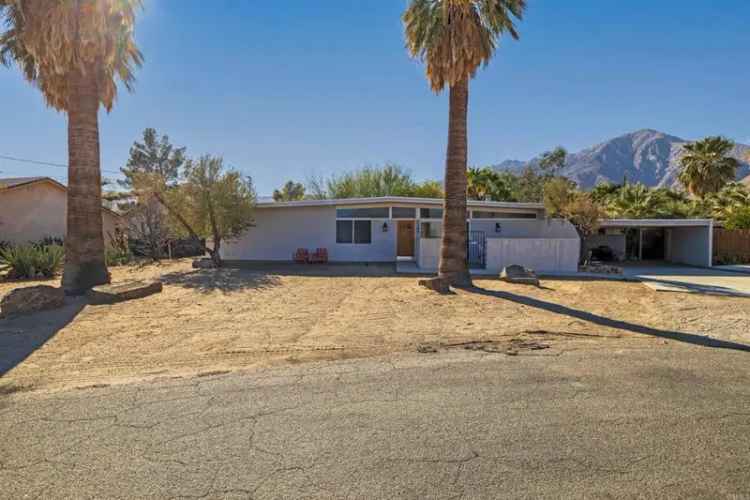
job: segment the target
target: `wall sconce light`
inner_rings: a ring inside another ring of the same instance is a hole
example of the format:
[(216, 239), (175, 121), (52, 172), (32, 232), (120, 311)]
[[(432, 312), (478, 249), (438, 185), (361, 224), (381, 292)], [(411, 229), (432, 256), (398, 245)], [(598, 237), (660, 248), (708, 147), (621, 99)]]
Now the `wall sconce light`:
[(495, 231), (496, 233), (500, 233), (502, 232), (502, 228), (501, 223), (496, 223), (495, 226)]
[(386, 222), (384, 222), (382, 226), (382, 232), (388, 232), (388, 223)]

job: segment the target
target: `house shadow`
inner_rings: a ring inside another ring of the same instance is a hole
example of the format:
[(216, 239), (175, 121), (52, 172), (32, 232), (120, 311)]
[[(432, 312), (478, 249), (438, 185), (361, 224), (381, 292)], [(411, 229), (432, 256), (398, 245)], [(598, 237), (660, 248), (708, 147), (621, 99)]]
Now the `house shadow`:
[(695, 293), (733, 297), (750, 298), (750, 293), (744, 292), (734, 288), (717, 285), (694, 283), (688, 283), (679, 281), (664, 279), (658, 279), (651, 277), (640, 279), (644, 283), (652, 283), (658, 286), (666, 287), (666, 291), (671, 291), (689, 293)]
[(269, 275), (284, 276), (336, 277), (383, 277), (404, 276), (396, 273), (396, 267), (394, 263), (338, 263), (316, 264), (302, 264), (286, 262), (258, 262), (236, 261), (225, 261), (223, 269), (237, 269), (259, 273), (265, 273)]
[(195, 290), (201, 293), (207, 293), (218, 291), (225, 293), (234, 293), (251, 290), (261, 290), (281, 285), (279, 277), (266, 272), (232, 268), (222, 268), (220, 269), (198, 269), (187, 272), (174, 272), (162, 275), (160, 279), (164, 285), (177, 286)]
[(0, 378), (20, 364), (34, 352), (45, 344), (61, 330), (71, 323), (87, 304), (86, 299), (82, 297), (67, 297), (65, 305), (57, 309), (38, 312), (33, 314), (0, 319)]
[(477, 287), (468, 287), (463, 290), (469, 292), (505, 300), (546, 311), (570, 317), (602, 326), (675, 341), (705, 347), (727, 349), (750, 352), (750, 345), (714, 339), (700, 335), (675, 331), (663, 330), (625, 321), (613, 319), (562, 305), (504, 291), (490, 290)]

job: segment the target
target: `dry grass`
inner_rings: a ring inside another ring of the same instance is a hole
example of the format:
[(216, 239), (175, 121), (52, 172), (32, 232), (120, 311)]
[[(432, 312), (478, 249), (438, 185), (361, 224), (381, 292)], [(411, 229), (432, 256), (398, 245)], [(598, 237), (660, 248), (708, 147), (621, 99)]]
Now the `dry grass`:
[[(658, 348), (666, 344), (700, 344), (704, 334), (750, 345), (746, 325), (750, 324), (749, 300), (654, 292), (637, 283), (547, 280), (540, 289), (507, 284), (494, 280), (477, 280), (477, 290), (442, 296), (416, 286), (416, 278), (393, 275), (376, 268), (290, 268), (273, 271), (226, 270), (191, 270), (187, 260), (165, 264), (113, 269), (113, 281), (161, 277), (165, 284), (163, 294), (114, 305), (92, 306), (78, 300), (61, 310), (0, 321), (0, 361), (15, 366), (0, 379), (0, 385), (50, 390), (168, 376), (183, 376), (321, 359), (337, 359), (416, 349), (421, 343), (442, 346), (473, 341), (492, 341), (500, 345), (526, 339), (545, 342), (551, 348), (533, 352), (540, 355), (557, 355), (568, 349)], [(20, 284), (0, 283), (0, 296)]]

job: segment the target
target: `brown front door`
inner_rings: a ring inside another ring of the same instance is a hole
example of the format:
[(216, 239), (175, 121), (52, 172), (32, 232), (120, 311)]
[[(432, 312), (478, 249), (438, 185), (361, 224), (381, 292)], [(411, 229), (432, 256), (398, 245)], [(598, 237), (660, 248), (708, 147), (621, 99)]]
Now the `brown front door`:
[(397, 256), (404, 257), (414, 257), (415, 243), (415, 221), (411, 220), (397, 221)]

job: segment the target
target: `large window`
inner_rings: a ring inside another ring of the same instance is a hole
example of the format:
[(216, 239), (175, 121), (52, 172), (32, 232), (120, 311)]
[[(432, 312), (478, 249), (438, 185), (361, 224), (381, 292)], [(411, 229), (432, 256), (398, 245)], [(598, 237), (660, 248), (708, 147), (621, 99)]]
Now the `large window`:
[(353, 243), (353, 221), (349, 220), (340, 220), (336, 222), (336, 243)]
[(336, 242), (340, 244), (371, 244), (372, 238), (372, 224), (370, 220), (338, 220), (336, 223)]
[(376, 218), (389, 219), (389, 207), (380, 207), (378, 208), (341, 208), (336, 210), (336, 217), (343, 219), (354, 219), (358, 218), (367, 219), (378, 219)]
[(442, 219), (443, 213), (443, 209), (433, 208), (420, 208), (420, 217), (423, 219)]
[(354, 222), (354, 243), (359, 244), (371, 244), (371, 225), (372, 225), (370, 220), (358, 220)]
[(392, 207), (391, 212), (392, 210), (392, 218), (397, 219), (416, 219), (416, 209), (407, 207)]
[(488, 211), (483, 211), (473, 210), (473, 218), (476, 219), (536, 219), (537, 217), (535, 213), (522, 213), (510, 212)]

